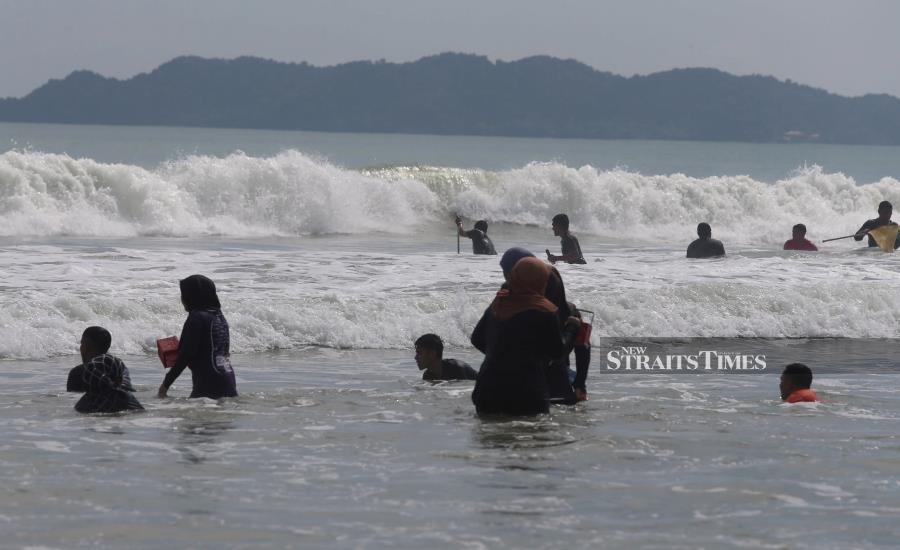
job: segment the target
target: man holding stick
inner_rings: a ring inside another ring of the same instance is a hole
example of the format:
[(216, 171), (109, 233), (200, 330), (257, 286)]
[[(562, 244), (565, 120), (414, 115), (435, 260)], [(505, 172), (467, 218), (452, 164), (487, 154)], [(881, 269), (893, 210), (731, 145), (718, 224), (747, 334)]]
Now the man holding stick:
[(474, 229), (467, 231), (462, 228), (462, 220), (458, 215), (455, 220), (458, 237), (466, 237), (472, 240), (474, 254), (489, 255), (496, 255), (497, 253), (491, 240), (487, 235), (488, 223), (484, 220), (478, 220), (474, 225)]
[(855, 234), (841, 237), (823, 240), (823, 243), (842, 239), (853, 238), (857, 241), (861, 241), (864, 236), (868, 236), (868, 246), (881, 248), (884, 252), (891, 252), (900, 247), (900, 233), (898, 233), (899, 226), (891, 220), (892, 212), (892, 204), (887, 201), (882, 201), (878, 207), (878, 218), (867, 220)]

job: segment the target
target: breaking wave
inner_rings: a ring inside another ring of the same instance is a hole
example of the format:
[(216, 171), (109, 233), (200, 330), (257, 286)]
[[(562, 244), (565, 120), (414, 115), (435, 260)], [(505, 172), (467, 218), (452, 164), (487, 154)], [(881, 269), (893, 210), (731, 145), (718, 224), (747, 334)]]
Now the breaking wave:
[(699, 178), (678, 174), (649, 176), (623, 170), (604, 171), (588, 166), (576, 168), (557, 163), (533, 163), (517, 169), (502, 171), (415, 166), (394, 166), (351, 171), (293, 150), (262, 159), (237, 152), (226, 157), (190, 156), (167, 162), (154, 169), (27, 151), (11, 151), (0, 155), (0, 235), (7, 236), (199, 236), (204, 235), (249, 236), (395, 232), (443, 224), (451, 211), (472, 219), (486, 219), (493, 223), (544, 225), (557, 212), (568, 212), (575, 230), (613, 239), (671, 242), (691, 234), (699, 220), (711, 223), (715, 234), (732, 242), (768, 244), (784, 241), (793, 223), (806, 223), (814, 240), (857, 228), (861, 220), (874, 216), (875, 205), (885, 199), (900, 202), (900, 184), (892, 178), (861, 184), (840, 173), (825, 173), (818, 167), (804, 169), (781, 181), (763, 182), (741, 175)]

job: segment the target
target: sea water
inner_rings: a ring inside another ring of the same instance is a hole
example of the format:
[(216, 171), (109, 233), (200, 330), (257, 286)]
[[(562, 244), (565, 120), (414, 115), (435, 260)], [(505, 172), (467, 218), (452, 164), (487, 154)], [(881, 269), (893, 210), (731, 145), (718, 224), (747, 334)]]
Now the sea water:
[[(893, 547), (900, 530), (900, 441), (895, 428), (900, 411), (891, 349), (898, 334), (900, 262), (895, 255), (863, 251), (853, 239), (821, 244), (821, 239), (853, 233), (883, 199), (900, 203), (898, 148), (494, 139), (2, 124), (7, 151), (0, 155), (0, 411), (0, 526), (3, 548), (205, 548), (784, 547)], [(466, 238), (458, 255), (452, 215), (488, 219), (496, 248), (559, 249), (548, 219), (568, 211), (588, 264), (560, 267), (571, 300), (596, 314), (588, 402), (529, 419), (478, 419), (470, 402), (471, 382), (424, 384), (412, 358), (412, 341), (423, 332), (438, 332), (447, 344), (446, 356), (480, 364), (467, 338), (502, 280), (497, 257), (475, 257)], [(233, 359), (241, 398), (189, 401), (189, 372), (177, 381), (166, 401), (154, 398), (164, 373), (155, 355), (155, 339), (178, 333), (185, 314), (179, 302), (178, 279), (200, 272), (215, 280), (231, 330)], [(769, 337), (779, 360), (756, 372), (613, 372), (601, 351), (610, 339), (724, 337), (724, 352), (764, 351)], [(144, 414), (78, 416), (64, 387), (84, 328), (95, 323), (111, 329), (114, 352), (128, 364)], [(822, 405), (781, 405), (777, 380), (784, 357), (812, 365)], [(711, 261), (686, 260), (683, 253), (699, 221), (709, 221), (729, 256)], [(779, 250), (795, 222), (805, 222), (820, 254)], [(853, 358), (854, 369), (830, 369), (851, 361), (852, 342), (877, 338), (879, 369), (865, 370), (867, 359)]]

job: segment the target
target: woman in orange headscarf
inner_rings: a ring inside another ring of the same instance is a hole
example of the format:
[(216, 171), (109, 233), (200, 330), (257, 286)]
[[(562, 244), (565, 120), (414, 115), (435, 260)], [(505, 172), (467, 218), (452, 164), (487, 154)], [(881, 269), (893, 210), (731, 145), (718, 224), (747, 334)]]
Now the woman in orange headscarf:
[(564, 342), (574, 337), (580, 323), (572, 318), (563, 328), (557, 316), (557, 308), (544, 296), (551, 273), (550, 267), (538, 258), (523, 258), (516, 263), (509, 276), (509, 288), (500, 291), (477, 325), (471, 337), (472, 344), (485, 354), (472, 397), (478, 413), (533, 414), (548, 412), (549, 404), (546, 370), (552, 359), (560, 356), (564, 349)]

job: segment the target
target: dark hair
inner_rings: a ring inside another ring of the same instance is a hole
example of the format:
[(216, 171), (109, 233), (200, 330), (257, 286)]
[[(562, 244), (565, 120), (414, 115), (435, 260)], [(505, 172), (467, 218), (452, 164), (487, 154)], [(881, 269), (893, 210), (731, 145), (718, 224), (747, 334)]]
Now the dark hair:
[(100, 353), (106, 353), (109, 349), (111, 345), (111, 334), (105, 328), (98, 326), (90, 326), (82, 333), (82, 340), (85, 340), (90, 343), (94, 350)]
[(432, 333), (421, 335), (415, 342), (415, 346), (431, 350), (437, 352), (438, 356), (442, 356), (443, 348), (443, 343), (440, 337)]
[(800, 232), (805, 235), (807, 231), (807, 229), (805, 225), (801, 223), (797, 223), (799, 224), (794, 225), (792, 229), (796, 232)]
[(565, 213), (561, 213), (556, 215), (552, 219), (552, 224), (560, 227), (564, 229), (568, 229), (570, 222), (568, 217)]
[(711, 237), (711, 228), (709, 224), (705, 222), (700, 222), (697, 227), (697, 232), (698, 236), (703, 237)]
[(892, 204), (888, 201), (885, 200), (880, 203), (879, 202), (878, 210), (880, 210), (884, 208), (888, 208), (892, 209)]
[(486, 233), (488, 229), (488, 223), (484, 220), (479, 220), (474, 224), (474, 228), (481, 231)]
[(810, 387), (813, 379), (813, 375), (811, 369), (804, 364), (798, 363), (793, 363), (786, 366), (782, 373), (793, 381), (794, 385), (802, 389), (806, 389)]
[(180, 281), (181, 299), (187, 311), (211, 309), (221, 309), (221, 305), (217, 296), (214, 282), (208, 278), (202, 275), (192, 275)]

